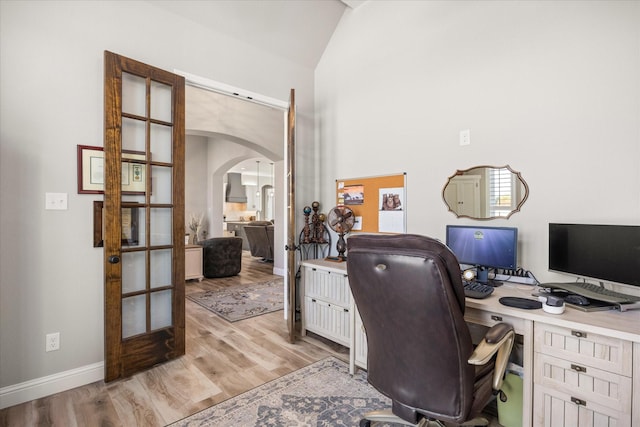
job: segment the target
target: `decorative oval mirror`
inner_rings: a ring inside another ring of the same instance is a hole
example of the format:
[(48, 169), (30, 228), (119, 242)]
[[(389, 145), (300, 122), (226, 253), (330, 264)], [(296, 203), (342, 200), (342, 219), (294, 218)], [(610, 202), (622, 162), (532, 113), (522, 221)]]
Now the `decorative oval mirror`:
[(508, 218), (520, 209), (528, 197), (528, 186), (520, 174), (507, 165), (502, 167), (488, 166), (478, 166), (463, 170), (458, 170), (449, 178), (442, 192), (443, 199), (449, 210), (457, 216), (483, 220), (498, 218)]

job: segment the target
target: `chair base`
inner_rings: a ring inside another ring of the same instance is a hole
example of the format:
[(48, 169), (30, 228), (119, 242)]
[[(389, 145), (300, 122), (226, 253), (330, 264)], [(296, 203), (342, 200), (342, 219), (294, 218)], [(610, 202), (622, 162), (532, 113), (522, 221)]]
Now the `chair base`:
[(442, 427), (465, 426), (487, 426), (489, 423), (488, 419), (480, 416), (460, 424), (447, 423), (437, 420), (432, 420), (425, 418), (421, 419), (418, 424), (411, 423), (397, 416), (390, 410), (376, 410), (364, 414), (364, 418), (360, 420), (359, 427), (370, 427), (372, 423), (392, 423), (415, 427)]
[(418, 424), (414, 424), (403, 419), (393, 414), (391, 410), (377, 410), (366, 413), (360, 423), (360, 427), (370, 427), (372, 422), (375, 423), (392, 423), (415, 427), (433, 427), (431, 426), (445, 427), (445, 425), (438, 421), (430, 420), (423, 418)]

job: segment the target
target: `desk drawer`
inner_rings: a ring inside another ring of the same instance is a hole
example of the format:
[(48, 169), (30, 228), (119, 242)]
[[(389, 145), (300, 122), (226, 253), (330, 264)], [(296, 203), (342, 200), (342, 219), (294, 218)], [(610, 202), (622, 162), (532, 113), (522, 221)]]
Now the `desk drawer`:
[(316, 333), (338, 343), (348, 347), (350, 346), (350, 314), (348, 309), (324, 301), (309, 297), (305, 297), (305, 309), (304, 313), (306, 326), (306, 330)]
[(465, 321), (490, 327), (498, 323), (506, 323), (512, 325), (516, 333), (521, 335), (525, 333), (525, 320), (507, 315), (475, 309), (475, 308), (466, 307), (465, 312)]
[(572, 395), (554, 388), (536, 385), (534, 392), (534, 407), (533, 422), (534, 426), (555, 427), (569, 427), (596, 426), (609, 427), (613, 426), (620, 427), (631, 427), (630, 413), (622, 413), (595, 402), (588, 402), (584, 403), (576, 400), (572, 400)]
[(619, 413), (631, 413), (631, 393), (632, 387), (631, 378), (592, 367), (578, 365), (566, 360), (535, 352), (535, 368), (534, 379), (536, 387), (541, 386), (571, 395), (569, 401), (577, 399), (585, 404), (581, 405), (588, 407), (595, 403), (604, 407), (610, 408)]
[(630, 377), (632, 376), (632, 343), (625, 340), (600, 335), (593, 333), (550, 325), (536, 321), (534, 335), (534, 351), (564, 359), (583, 366), (588, 366)]
[(304, 267), (304, 276), (305, 296), (321, 299), (346, 308), (350, 307), (351, 294), (347, 276), (345, 274), (341, 274), (320, 269)]

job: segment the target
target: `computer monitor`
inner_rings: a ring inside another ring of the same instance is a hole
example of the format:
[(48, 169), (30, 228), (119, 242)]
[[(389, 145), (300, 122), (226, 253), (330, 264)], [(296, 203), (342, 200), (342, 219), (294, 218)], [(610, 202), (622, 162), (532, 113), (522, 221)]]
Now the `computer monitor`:
[(640, 226), (617, 225), (571, 224), (549, 223), (549, 270), (562, 273), (566, 273), (586, 279), (593, 279), (627, 285), (640, 286)]
[(483, 283), (488, 283), (488, 272), (490, 268), (517, 269), (517, 228), (511, 227), (493, 227), (448, 225), (446, 229), (446, 244), (453, 252), (461, 264), (472, 265), (476, 267), (476, 281)]

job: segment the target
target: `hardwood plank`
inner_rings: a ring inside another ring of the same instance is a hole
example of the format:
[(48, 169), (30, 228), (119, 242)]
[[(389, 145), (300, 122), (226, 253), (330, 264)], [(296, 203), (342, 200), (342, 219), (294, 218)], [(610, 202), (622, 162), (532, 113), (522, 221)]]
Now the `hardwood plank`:
[[(109, 425), (110, 420), (117, 416), (117, 412), (114, 406), (103, 382), (98, 382), (85, 386), (70, 390), (70, 399), (73, 403), (73, 409), (76, 416), (76, 421), (78, 426), (89, 426), (87, 425), (102, 426)], [(55, 425), (60, 424), (56, 422)]]

